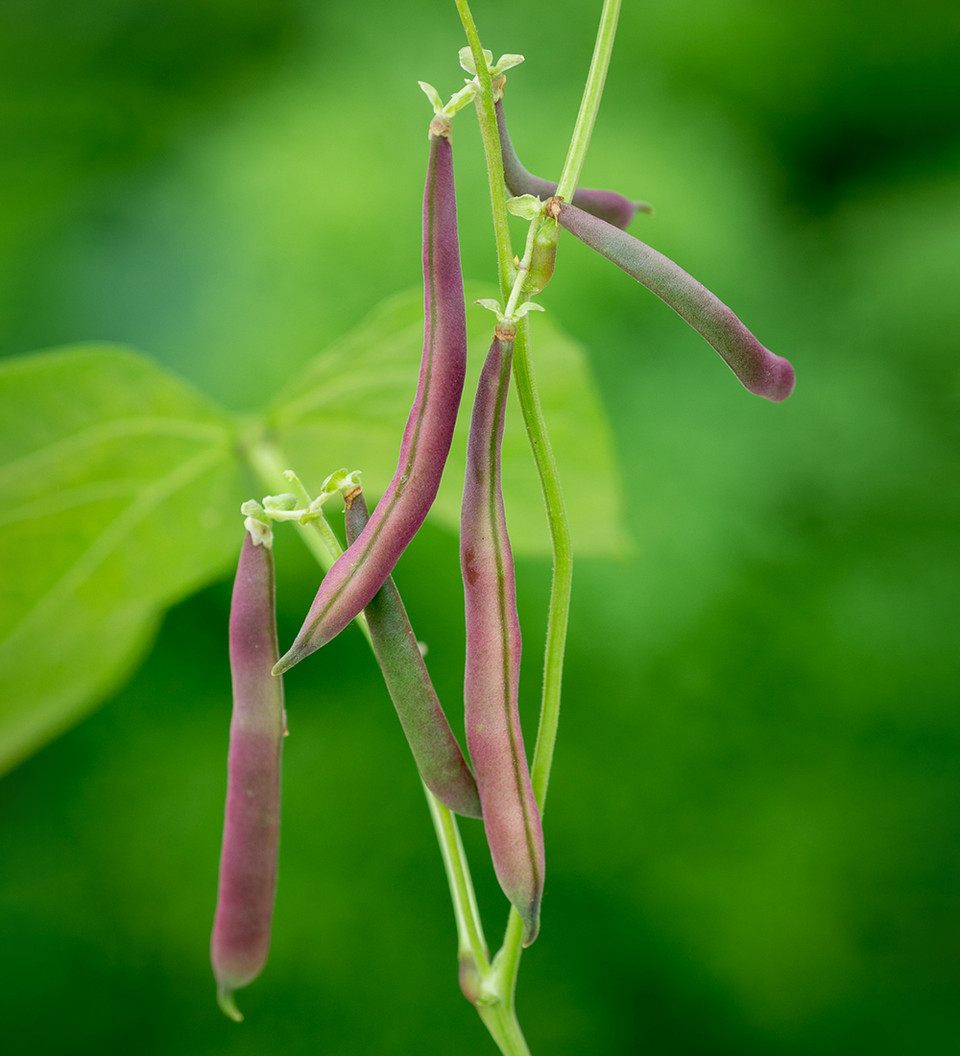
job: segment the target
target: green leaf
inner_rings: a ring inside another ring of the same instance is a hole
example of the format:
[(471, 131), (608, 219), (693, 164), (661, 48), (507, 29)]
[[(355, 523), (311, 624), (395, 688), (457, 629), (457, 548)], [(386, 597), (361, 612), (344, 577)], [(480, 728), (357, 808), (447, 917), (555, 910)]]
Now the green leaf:
[[(404, 424), (415, 395), (423, 335), (422, 293), (410, 292), (385, 301), (351, 333), (318, 355), (270, 406), (267, 425), (309, 489), (340, 464), (362, 469), (365, 488), (375, 495), (383, 492), (395, 470)], [(531, 339), (542, 403), (562, 477), (567, 510), (576, 551), (580, 555), (621, 556), (630, 549), (623, 521), (620, 480), (610, 430), (583, 350), (546, 316), (535, 319)], [(550, 552), (540, 489), (516, 397), (512, 395), (504, 434), (502, 475), (506, 510), (513, 548), (518, 555), (541, 556)], [(468, 311), (469, 353), (467, 382), (455, 437), (437, 500), (430, 515), (438, 523), (458, 532), (469, 414), (479, 374), (493, 331), (489, 314), (477, 307)], [(468, 305), (482, 291), (468, 289)]]
[(0, 365), (0, 445), (8, 461), (0, 468), (0, 529), (3, 589), (0, 593), (0, 770), (6, 769), (76, 720), (124, 678), (147, 648), (164, 609), (221, 573), (243, 540), (236, 504), (241, 493), (232, 421), (200, 395), (150, 361), (120, 347), (86, 346), (10, 359)]

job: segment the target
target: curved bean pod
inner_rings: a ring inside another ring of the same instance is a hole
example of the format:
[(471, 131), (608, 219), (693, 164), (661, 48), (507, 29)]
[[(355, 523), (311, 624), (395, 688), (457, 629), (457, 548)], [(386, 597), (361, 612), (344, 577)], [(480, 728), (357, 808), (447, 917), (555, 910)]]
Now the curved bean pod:
[(750, 392), (776, 402), (784, 401), (793, 391), (796, 376), (790, 362), (765, 348), (730, 309), (705, 287), (668, 258), (636, 238), (574, 206), (554, 197), (547, 204), (547, 213), (556, 217), (561, 226), (611, 261), (658, 296), (706, 339)]
[(513, 560), (506, 525), (500, 479), (500, 449), (514, 342), (495, 337), (481, 374), (471, 422), (461, 520), (461, 566), (465, 593), (466, 633), (465, 708), (467, 741), (482, 805), (485, 830), (499, 884), (524, 921), (524, 945), (532, 943), (538, 931), (544, 875), (544, 844), (540, 814), (533, 792), (519, 718), (518, 703), (521, 638), (517, 609)]
[(423, 206), (423, 255), (425, 334), (417, 393), (405, 427), (396, 473), (361, 534), (326, 573), (301, 629), (292, 646), (274, 669), (279, 674), (331, 640), (360, 613), (380, 588), (424, 520), (436, 496), (452, 438), (464, 382), (466, 359), (465, 305), (460, 261), (452, 153), (448, 125), (436, 118), (430, 128), (430, 157)]
[[(392, 577), (388, 576), (380, 589), (364, 610), (374, 650), (390, 695), (424, 783), (445, 807), (467, 817), (480, 818), (482, 813), (476, 783), (439, 702), (403, 604)], [(361, 492), (349, 498), (344, 517), (348, 544), (358, 538), (368, 521), (368, 510)]]
[(280, 775), (284, 722), (282, 680), (270, 674), (278, 654), (274, 601), (274, 572), (272, 552), (267, 543), (255, 543), (248, 532), (244, 539), (233, 592), (229, 631), (233, 702), (228, 761), (228, 787), (219, 874), (218, 898), (211, 944), (211, 960), (218, 988), (218, 1000), (223, 1011), (234, 1020), (242, 1019), (233, 998), (233, 991), (249, 984), (259, 975), (267, 959), (276, 886), (280, 815)]
[[(513, 146), (506, 122), (501, 98), (495, 104), (504, 170), (505, 182), (512, 195), (531, 194), (545, 201), (556, 194), (558, 184), (533, 175), (521, 163)], [(582, 188), (575, 191), (571, 200), (576, 206), (620, 228), (625, 228), (638, 212), (653, 213), (653, 208), (649, 203), (631, 200), (615, 192), (603, 190)]]

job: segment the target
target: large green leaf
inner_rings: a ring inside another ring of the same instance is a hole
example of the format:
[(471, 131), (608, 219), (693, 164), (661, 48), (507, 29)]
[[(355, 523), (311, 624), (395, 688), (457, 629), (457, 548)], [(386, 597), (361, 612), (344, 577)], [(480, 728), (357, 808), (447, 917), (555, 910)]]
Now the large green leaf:
[(0, 444), (6, 461), (0, 470), (0, 538), (2, 542), (3, 589), (0, 593), (0, 770), (11, 765), (78, 718), (123, 677), (143, 653), (165, 608), (222, 571), (239, 544), (237, 461), (232, 422), (196, 392), (149, 361), (121, 348), (88, 346), (12, 359), (0, 364)]
[[(316, 357), (275, 400), (268, 413), (268, 423), (282, 451), (309, 486), (341, 466), (364, 471), (364, 484), (375, 494), (382, 493), (395, 470), (403, 426), (414, 397), (423, 335), (422, 293), (410, 292), (385, 301), (357, 328)], [(621, 555), (628, 547), (622, 516), (620, 478), (608, 425), (583, 350), (544, 315), (532, 319), (532, 344), (542, 403), (563, 481), (568, 517), (577, 554)], [(512, 543), (517, 554), (536, 556), (549, 553), (544, 507), (515, 393), (506, 422), (503, 445), (503, 488)], [(469, 362), (463, 405), (441, 488), (430, 516), (447, 527), (458, 531), (469, 413), (479, 372), (491, 339), (493, 317), (485, 308), (468, 308)], [(468, 302), (479, 293), (468, 290)]]
[[(121, 348), (88, 346), (27, 356), (0, 364), (0, 442), (7, 462), (0, 469), (0, 534), (5, 583), (0, 600), (0, 770), (8, 767), (68, 726), (119, 683), (143, 654), (165, 609), (223, 571), (238, 546), (237, 504), (244, 496), (234, 421), (199, 394), (146, 359)], [(270, 407), (264, 424), (284, 455), (310, 486), (341, 465), (363, 469), (370, 492), (382, 492), (394, 470), (400, 438), (417, 380), (423, 325), (421, 294), (410, 292), (385, 302), (359, 327), (316, 358)], [(579, 552), (608, 555), (625, 549), (625, 535), (619, 515), (595, 518), (596, 507), (619, 511), (620, 487), (607, 426), (582, 351), (548, 321), (537, 317), (534, 344), (543, 403), (567, 491), (568, 515)], [(512, 539), (518, 554), (539, 555), (549, 552), (544, 511), (520, 413), (515, 399), (504, 436), (503, 479)], [(469, 404), (489, 339), (491, 316), (481, 308), (470, 312), (470, 360), (464, 410), (432, 517), (454, 531), (458, 527)]]

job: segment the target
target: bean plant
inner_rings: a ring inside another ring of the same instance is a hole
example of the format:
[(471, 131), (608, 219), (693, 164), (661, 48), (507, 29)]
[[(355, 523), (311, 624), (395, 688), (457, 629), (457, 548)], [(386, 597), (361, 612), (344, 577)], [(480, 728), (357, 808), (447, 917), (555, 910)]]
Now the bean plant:
[[(368, 504), (362, 465), (330, 470), (318, 485), (289, 456), (281, 440), (310, 400), (303, 380), (261, 420), (234, 421), (157, 370), (118, 350), (85, 349), (27, 358), (7, 368), (1, 380), (10, 407), (53, 369), (81, 385), (104, 370), (114, 392), (148, 407), (139, 419), (124, 414), (104, 391), (91, 407), (66, 409), (67, 427), (80, 436), (74, 487), (105, 501), (127, 484), (99, 474), (98, 446), (122, 437), (128, 452), (147, 439), (159, 470), (154, 484), (139, 492), (128, 514), (96, 537), (87, 560), (124, 586), (136, 578), (137, 568), (180, 541), (168, 535), (174, 520), (218, 502), (236, 505), (237, 460), (257, 474), (268, 494), (243, 500), (233, 537), (240, 549), (228, 633), (233, 702), (227, 770), (227, 796), (211, 957), (220, 1008), (240, 1021), (235, 992), (255, 981), (267, 963), (278, 872), (282, 750), (287, 731), (282, 676), (300, 662), (323, 671), (323, 647), (352, 624), (367, 638), (420, 774), (453, 905), (460, 987), (504, 1055), (528, 1053), (514, 1003), (521, 954), (551, 921), (543, 821), (560, 709), (564, 651), (573, 573), (570, 526), (536, 375), (537, 313), (546, 309), (562, 231), (569, 233), (661, 298), (714, 348), (748, 391), (775, 402), (789, 397), (795, 380), (790, 362), (768, 351), (727, 306), (677, 265), (626, 230), (653, 207), (619, 193), (578, 187), (613, 48), (620, 0), (604, 0), (593, 56), (562, 172), (556, 182), (532, 175), (521, 162), (506, 125), (510, 91), (524, 91), (523, 56), (485, 50), (466, 0), (454, 0), (467, 42), (459, 55), (466, 83), (448, 95), (423, 82), (427, 163), (422, 215), (423, 341), (418, 375), (408, 359), (406, 391), (414, 397), (405, 426), (391, 445), (400, 452), (395, 473), (377, 502)], [(435, 505), (448, 461), (464, 466), (459, 528), (466, 645), (463, 688), (466, 753), (457, 742), (391, 573)], [(164, 593), (100, 600), (79, 579), (67, 590), (38, 598), (12, 640), (21, 645), (57, 604), (69, 617), (61, 656), (37, 676), (50, 713), (15, 716), (3, 730), (12, 759), (28, 751), (134, 645)], [(531, 751), (524, 744), (520, 718), (521, 630), (501, 460), (510, 388), (515, 388), (540, 488), (554, 562), (543, 657), (522, 657), (543, 670), (539, 723)], [(489, 347), (469, 409), (463, 399), (468, 368), (467, 303), (460, 263), (455, 176), (455, 127), (472, 113), (479, 122), (487, 171), (499, 295), (476, 300), (489, 318)], [(319, 564), (317, 593), (293, 642), (282, 652), (276, 629), (273, 537), (286, 524), (299, 533)], [(470, 879), (473, 868), (492, 868), (510, 908), (498, 947), (490, 947)], [(113, 652), (80, 688), (60, 686), (58, 669), (87, 648), (83, 627), (93, 617), (94, 626), (113, 634)], [(482, 824), (490, 861), (468, 863), (459, 825)], [(213, 558), (200, 545), (181, 568), (179, 590), (201, 578)], [(456, 451), (459, 417), (470, 418), (465, 449)], [(195, 498), (173, 512), (164, 505), (173, 493)], [(349, 464), (354, 452), (347, 442), (328, 456)], [(527, 225), (516, 244), (508, 221), (510, 213)], [(34, 470), (25, 429), (23, 479)], [(342, 505), (346, 547), (333, 526)], [(451, 55), (450, 80), (460, 77)]]

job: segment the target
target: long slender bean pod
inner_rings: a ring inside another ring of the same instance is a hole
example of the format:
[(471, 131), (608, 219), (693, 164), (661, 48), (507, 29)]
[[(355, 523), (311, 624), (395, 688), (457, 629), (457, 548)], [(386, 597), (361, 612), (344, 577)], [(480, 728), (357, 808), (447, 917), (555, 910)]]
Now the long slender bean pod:
[(337, 635), (370, 602), (425, 519), (436, 496), (452, 438), (464, 382), (466, 359), (465, 306), (459, 249), (453, 164), (448, 122), (438, 117), (430, 127), (430, 157), (423, 204), (423, 255), (425, 333), (417, 393), (405, 427), (396, 473), (361, 534), (327, 572), (294, 644), (277, 665), (277, 672), (283, 672)]
[[(512, 142), (506, 122), (502, 99), (498, 99), (495, 105), (503, 162), (505, 180), (507, 187), (514, 196), (531, 194), (545, 201), (556, 194), (558, 183), (540, 178), (529, 172), (521, 163)], [(652, 213), (654, 208), (645, 202), (631, 200), (615, 192), (596, 189), (580, 188), (573, 193), (572, 202), (578, 207), (620, 228), (625, 228), (638, 212)]]
[(284, 721), (282, 680), (270, 674), (278, 655), (274, 594), (274, 569), (268, 529), (263, 530), (258, 543), (249, 534), (245, 535), (234, 586), (229, 627), (229, 647), (233, 688), (233, 708), (228, 759), (228, 785), (219, 876), (218, 898), (211, 944), (211, 957), (221, 1008), (232, 1019), (241, 1020), (232, 992), (249, 984), (260, 974), (268, 956), (276, 884), (280, 818), (280, 776)]
[(547, 204), (547, 213), (556, 217), (562, 227), (615, 264), (659, 297), (707, 340), (749, 391), (775, 402), (785, 400), (793, 390), (796, 379), (793, 368), (788, 360), (773, 353), (762, 345), (731, 310), (704, 286), (664, 255), (629, 234), (574, 206), (554, 197)]
[[(392, 577), (388, 577), (365, 609), (371, 641), (387, 687), (424, 783), (444, 806), (464, 816), (481, 818), (481, 807), (475, 779), (466, 762), (438, 699), (401, 599)], [(345, 513), (345, 525), (348, 544), (358, 538), (368, 521), (368, 510), (361, 492), (348, 497)]]
[(514, 565), (506, 525), (500, 478), (500, 453), (513, 347), (512, 334), (497, 332), (482, 370), (470, 427), (461, 521), (461, 565), (465, 594), (466, 632), (465, 707), (467, 741), (483, 809), (484, 826), (498, 881), (524, 922), (524, 945), (529, 945), (537, 936), (544, 877), (544, 847), (541, 819), (532, 788), (519, 717), (518, 706), (521, 636), (517, 613)]

